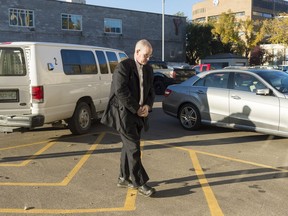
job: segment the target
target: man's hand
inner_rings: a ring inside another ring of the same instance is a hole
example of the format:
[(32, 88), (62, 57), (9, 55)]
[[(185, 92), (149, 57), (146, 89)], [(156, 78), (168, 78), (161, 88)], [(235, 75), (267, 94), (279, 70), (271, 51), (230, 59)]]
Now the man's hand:
[(147, 105), (143, 105), (145, 106), (141, 106), (138, 110), (137, 112), (138, 116), (143, 117), (147, 117), (148, 116), (150, 107)]

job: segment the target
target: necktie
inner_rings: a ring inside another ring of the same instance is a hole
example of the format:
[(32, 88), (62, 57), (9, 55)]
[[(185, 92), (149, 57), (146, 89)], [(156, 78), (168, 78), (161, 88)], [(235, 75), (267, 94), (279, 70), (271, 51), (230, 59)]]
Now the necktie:
[(143, 69), (142, 71), (143, 66), (141, 64), (138, 72), (139, 76), (140, 95), (140, 98), (139, 103), (142, 107), (144, 101), (142, 100), (144, 100), (143, 97), (144, 99), (143, 92)]

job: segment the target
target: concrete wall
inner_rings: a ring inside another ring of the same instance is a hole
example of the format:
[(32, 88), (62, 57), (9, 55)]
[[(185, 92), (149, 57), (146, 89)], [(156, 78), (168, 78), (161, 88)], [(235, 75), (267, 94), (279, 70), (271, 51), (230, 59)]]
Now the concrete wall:
[[(116, 48), (123, 50), (132, 57), (135, 44), (138, 40), (144, 38), (150, 41), (154, 49), (153, 56), (160, 59), (162, 55), (162, 14), (135, 11), (81, 4), (50, 0), (1, 0), (0, 9), (0, 42), (11, 41), (35, 41), (58, 42), (93, 45)], [(185, 61), (185, 45), (186, 23), (186, 18), (168, 15), (165, 15), (165, 61)], [(35, 28), (9, 26), (9, 8), (25, 9), (34, 11), (35, 24)], [(64, 13), (78, 15), (82, 15), (82, 31), (69, 31), (61, 29), (61, 14)], [(122, 19), (122, 34), (118, 35), (104, 34), (104, 18)]]

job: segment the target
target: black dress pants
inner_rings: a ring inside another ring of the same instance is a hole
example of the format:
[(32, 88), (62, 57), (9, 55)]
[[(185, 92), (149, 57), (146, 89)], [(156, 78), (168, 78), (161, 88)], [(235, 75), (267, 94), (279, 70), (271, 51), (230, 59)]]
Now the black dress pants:
[(137, 126), (133, 127), (133, 131), (132, 132), (130, 128), (129, 134), (126, 134), (120, 133), (121, 139), (123, 144), (121, 152), (120, 165), (120, 177), (127, 179), (131, 178), (134, 187), (138, 187), (144, 185), (149, 179), (148, 175), (145, 170), (142, 164), (141, 159), (141, 152), (140, 145), (141, 131), (143, 126), (135, 125)]

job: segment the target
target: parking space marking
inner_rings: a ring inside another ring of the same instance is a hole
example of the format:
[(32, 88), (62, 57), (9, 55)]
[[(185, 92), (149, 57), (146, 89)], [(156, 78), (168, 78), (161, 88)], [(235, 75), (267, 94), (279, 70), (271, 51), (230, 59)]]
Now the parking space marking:
[(192, 150), (189, 150), (190, 156), (194, 169), (205, 196), (207, 201), (210, 212), (212, 216), (222, 216), (224, 215), (213, 192), (206, 178), (198, 159), (197, 156), (196, 152)]
[(288, 172), (288, 170), (286, 169), (279, 168), (267, 165), (257, 163), (243, 160), (235, 158), (225, 156), (211, 153), (195, 150), (195, 152), (201, 154), (210, 156), (219, 158), (232, 161), (238, 162), (260, 167), (265, 168), (271, 169), (284, 172)]
[[(97, 138), (95, 142), (85, 154), (74, 167), (66, 176), (61, 182), (50, 183), (40, 182), (0, 182), (0, 186), (4, 185), (5, 186), (65, 186), (69, 184), (69, 183), (76, 174), (85, 163), (91, 155), (96, 149), (98, 145), (104, 137), (106, 133), (101, 133)], [(53, 145), (56, 143), (54, 142), (50, 142), (50, 143), (33, 155), (27, 160), (23, 162), (27, 165), (30, 161), (38, 156)], [(2, 166), (5, 166), (5, 164), (2, 164)], [(6, 166), (9, 166), (9, 164), (6, 164)]]
[(6, 209), (0, 208), (0, 213), (9, 213), (28, 214), (74, 214), (92, 213), (107, 212), (112, 212), (127, 211), (131, 211), (135, 210), (135, 206), (134, 208), (128, 208), (125, 206), (123, 207), (106, 208), (86, 209), (31, 209), (27, 210), (21, 209), (16, 209), (10, 208), (12, 209)]
[(177, 146), (172, 144), (165, 143), (157, 141), (150, 141), (150, 140), (146, 142), (148, 142), (154, 144), (162, 145), (167, 146), (171, 148), (174, 148), (185, 151), (188, 151), (198, 179), (205, 196), (210, 212), (212, 216), (222, 216), (224, 215), (213, 192), (213, 191), (209, 185), (209, 183), (205, 176), (204, 171), (203, 171), (197, 156), (197, 154), (201, 154), (214, 157), (232, 161), (247, 164), (264, 168), (267, 168), (275, 170), (284, 172), (288, 172), (288, 170), (267, 165), (257, 163), (243, 160), (216, 154), (205, 152)]
[[(150, 141), (141, 140), (140, 144), (143, 151), (144, 143), (145, 142), (167, 146), (171, 148), (175, 148), (184, 151), (188, 151), (198, 179), (205, 196), (210, 212), (212, 216), (223, 216), (223, 213), (213, 192), (198, 159), (197, 154), (200, 154), (247, 164), (255, 166), (267, 168), (284, 172), (288, 172), (288, 170), (248, 161), (216, 154), (191, 149), (170, 144), (163, 142), (148, 140)], [(85, 213), (110, 212), (125, 211), (132, 211), (136, 209), (136, 204), (137, 190), (127, 189), (127, 193), (125, 199), (124, 206), (122, 207), (101, 208), (89, 209), (30, 209), (28, 210), (12, 208), (0, 208), (0, 213), (45, 214), (67, 214), (72, 213), (76, 214)], [(97, 148), (98, 144), (100, 143), (107, 133), (117, 135), (116, 133), (110, 132), (103, 132), (101, 133), (91, 133), (93, 135), (97, 134), (99, 135), (94, 143), (74, 167), (62, 181), (57, 183), (46, 183), (24, 182), (20, 183), (6, 182), (0, 182), (0, 186), (67, 186), (87, 161), (92, 154)], [(40, 155), (56, 143), (56, 140), (51, 141), (47, 140), (39, 142), (11, 147), (0, 148), (0, 151), (8, 150), (15, 148), (19, 148), (48, 143), (44, 147), (20, 164), (0, 164), (0, 166), (24, 166)], [(81, 136), (87, 136), (91, 134), (86, 134)], [(72, 137), (66, 137), (64, 139), (68, 139)]]
[(49, 142), (47, 141), (40, 141), (42, 142), (38, 142), (26, 144), (22, 145), (12, 146), (1, 148), (0, 147), (0, 151), (9, 150), (13, 149), (26, 147), (31, 146), (42, 144)]
[(19, 167), (28, 165), (31, 161), (48, 149), (57, 142), (49, 142), (47, 145), (31, 156), (27, 159), (18, 164), (8, 163), (0, 164), (0, 166), (4, 166), (7, 167), (5, 166), (9, 167), (7, 166), (14, 167)]
[[(0, 208), (0, 213), (8, 213), (29, 214), (70, 214), (75, 213), (73, 214), (88, 213), (107, 212), (128, 211), (132, 211), (136, 209), (136, 204), (137, 190), (127, 189), (127, 193), (125, 199), (124, 206), (122, 207), (103, 208), (87, 209), (29, 209), (29, 210), (13, 208)], [(0, 182), (0, 186), (67, 186), (73, 178), (87, 161), (92, 154), (96, 149), (98, 145), (102, 140), (108, 132), (101, 132), (94, 143), (80, 160), (69, 173), (61, 182), (57, 183), (46, 183), (24, 182), (20, 183), (10, 182)], [(49, 142), (45, 147), (40, 150), (30, 157), (25, 162), (26, 165), (32, 160), (36, 158), (49, 148), (57, 142)], [(30, 146), (39, 144), (48, 143), (46, 141), (41, 142), (12, 147), (4, 148), (0, 149), (0, 150), (6, 150), (10, 149)], [(145, 141), (141, 141), (141, 147), (142, 149)], [(87, 136), (92, 134), (86, 134)], [(110, 134), (115, 134), (114, 132)]]

